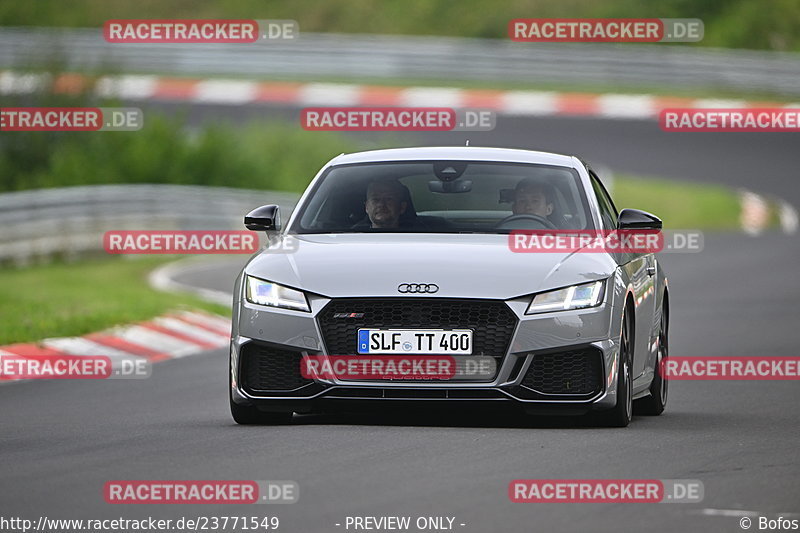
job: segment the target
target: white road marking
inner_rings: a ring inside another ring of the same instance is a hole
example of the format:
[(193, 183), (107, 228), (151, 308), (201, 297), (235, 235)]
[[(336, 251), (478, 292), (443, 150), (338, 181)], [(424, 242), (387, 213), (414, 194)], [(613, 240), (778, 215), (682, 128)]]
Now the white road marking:
[(26, 74), (16, 73), (9, 71), (5, 71), (0, 74), (0, 94), (6, 95), (9, 94), (28, 94), (33, 93), (44, 87), (45, 83), (49, 80), (50, 74)]
[(118, 349), (103, 345), (81, 337), (68, 337), (66, 338), (51, 338), (41, 341), (44, 345), (69, 355), (82, 356), (107, 356), (112, 359), (126, 359), (139, 356)]
[(99, 356), (108, 357), (111, 363), (112, 369), (116, 370), (120, 368), (122, 360), (131, 360), (146, 359), (141, 356), (103, 345), (81, 337), (70, 337), (68, 338), (56, 338), (46, 339), (41, 343), (46, 346), (60, 351), (73, 356)]
[(556, 102), (559, 94), (552, 92), (530, 91), (508, 91), (502, 97), (503, 101), (502, 112), (506, 114), (515, 115), (553, 115), (556, 111)]
[(403, 90), (400, 94), (400, 100), (402, 105), (412, 107), (440, 107), (459, 108), (463, 106), (463, 90), (455, 88), (417, 87), (413, 87)]
[(741, 190), (741, 212), (740, 221), (742, 229), (747, 233), (753, 235), (758, 235), (768, 226), (769, 220), (769, 204), (764, 198), (748, 190)]
[(150, 98), (155, 94), (158, 78), (154, 76), (143, 76), (125, 75), (127, 76), (104, 77), (100, 78), (97, 83), (95, 92), (100, 96), (107, 97), (113, 97), (125, 99), (146, 99)]
[(235, 80), (220, 80), (210, 79), (198, 83), (195, 88), (195, 95), (192, 101), (205, 103), (228, 104), (233, 104), (237, 105), (244, 104), (254, 101), (257, 93), (258, 85), (254, 82)]
[(168, 355), (174, 358), (182, 357), (205, 350), (204, 348), (196, 344), (153, 330), (138, 325), (113, 330), (111, 333), (125, 340)]
[(207, 314), (188, 311), (182, 311), (177, 314), (180, 316), (184, 316), (190, 319), (217, 329), (221, 329), (223, 331), (230, 331), (231, 327), (231, 323), (230, 319)]
[(792, 235), (797, 232), (799, 223), (797, 210), (792, 205), (785, 201), (780, 201), (779, 216), (782, 229), (784, 233)]
[(796, 516), (800, 516), (800, 513), (776, 513), (768, 512), (770, 513), (755, 511), (731, 509), (723, 509), (705, 508), (705, 509), (690, 511), (690, 514), (699, 514), (709, 516), (741, 517), (754, 517), (762, 515), (790, 517)]
[(358, 104), (359, 100), (360, 86), (356, 85), (315, 83), (310, 83), (302, 86), (299, 92), (298, 99), (298, 104), (309, 106), (313, 105), (328, 106), (354, 106)]
[(598, 97), (598, 106), (600, 110), (600, 115), (611, 118), (651, 118), (656, 116), (656, 110), (654, 97), (646, 95), (635, 95), (607, 94)]
[(227, 345), (229, 337), (215, 332), (211, 330), (196, 326), (175, 318), (165, 317), (158, 317), (152, 321), (162, 327), (176, 332), (214, 345), (223, 346)]

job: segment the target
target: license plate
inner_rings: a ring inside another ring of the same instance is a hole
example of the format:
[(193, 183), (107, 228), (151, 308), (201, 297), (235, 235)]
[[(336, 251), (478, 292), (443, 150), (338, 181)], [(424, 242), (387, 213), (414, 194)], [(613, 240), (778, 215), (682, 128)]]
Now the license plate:
[(449, 354), (472, 355), (472, 331), (464, 329), (454, 330), (423, 330), (375, 329), (358, 329), (358, 354), (431, 354), (442, 355)]

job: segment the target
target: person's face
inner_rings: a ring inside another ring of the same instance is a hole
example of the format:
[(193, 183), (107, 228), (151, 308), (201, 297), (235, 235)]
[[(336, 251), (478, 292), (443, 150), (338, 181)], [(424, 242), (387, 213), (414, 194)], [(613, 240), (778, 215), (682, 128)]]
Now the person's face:
[(397, 228), (399, 225), (399, 219), (402, 213), (404, 213), (407, 207), (407, 202), (402, 201), (400, 191), (390, 185), (382, 184), (371, 184), (368, 189), (365, 209), (374, 228)]
[(543, 191), (537, 187), (524, 187), (516, 191), (514, 201), (512, 204), (512, 210), (513, 214), (524, 214), (537, 215), (543, 217), (549, 216), (553, 210), (553, 205), (547, 202), (547, 199)]

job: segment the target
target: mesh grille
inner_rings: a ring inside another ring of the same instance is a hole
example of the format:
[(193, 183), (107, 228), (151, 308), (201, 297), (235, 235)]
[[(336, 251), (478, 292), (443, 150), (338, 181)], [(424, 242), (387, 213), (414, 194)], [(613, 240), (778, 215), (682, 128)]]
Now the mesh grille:
[(283, 350), (251, 342), (242, 347), (242, 373), (243, 385), (246, 390), (258, 391), (269, 390), (293, 390), (314, 381), (302, 377), (300, 371), (301, 353)]
[(525, 375), (521, 384), (540, 393), (551, 394), (576, 395), (587, 395), (596, 393), (601, 390), (603, 381), (601, 353), (593, 349), (587, 349), (563, 352), (534, 355), (532, 363)]
[[(477, 300), (420, 298), (389, 298), (385, 299), (334, 299), (323, 309), (318, 318), (324, 341), (330, 355), (348, 355), (357, 354), (357, 333), (359, 328), (453, 329), (473, 329), (473, 355), (482, 355), (494, 357), (499, 369), (517, 323), (517, 318), (504, 302)], [(341, 315), (355, 313), (359, 318), (334, 318), (335, 315)]]

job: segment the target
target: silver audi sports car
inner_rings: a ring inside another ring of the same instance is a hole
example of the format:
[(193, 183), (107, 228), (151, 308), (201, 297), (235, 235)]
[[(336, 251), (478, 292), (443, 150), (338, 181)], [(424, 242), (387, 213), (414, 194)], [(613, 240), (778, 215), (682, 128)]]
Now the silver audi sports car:
[(627, 427), (634, 413), (660, 415), (667, 401), (667, 382), (658, 370), (668, 353), (669, 290), (666, 277), (653, 250), (552, 247), (525, 248), (533, 236), (559, 232), (563, 235), (625, 231), (661, 231), (661, 220), (635, 208), (619, 210), (594, 171), (577, 157), (525, 150), (470, 147), (423, 147), (362, 152), (335, 157), (314, 177), (284, 227), (278, 206), (265, 205), (245, 215), (246, 228), (267, 233), (268, 245), (249, 261), (235, 283), (229, 371), (231, 415), (240, 424), (285, 424), (296, 413), (423, 407), (452, 409), (469, 413), (485, 409), (515, 410), (523, 414), (580, 414), (607, 426)]

